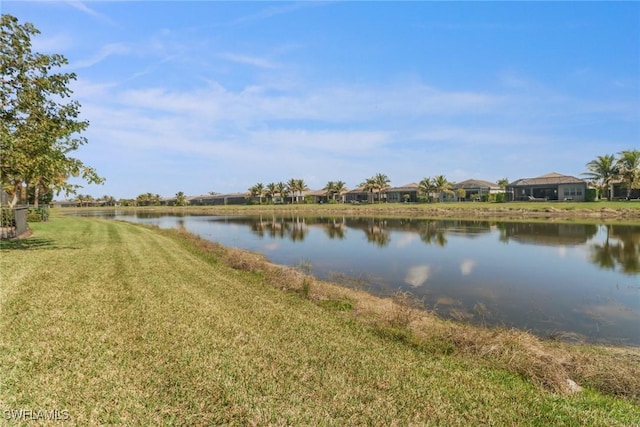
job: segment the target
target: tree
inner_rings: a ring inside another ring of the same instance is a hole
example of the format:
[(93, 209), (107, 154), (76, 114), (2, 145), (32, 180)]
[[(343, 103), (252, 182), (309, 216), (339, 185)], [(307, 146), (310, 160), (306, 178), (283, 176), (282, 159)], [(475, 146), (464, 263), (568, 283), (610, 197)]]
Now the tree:
[(346, 190), (346, 183), (343, 181), (329, 181), (323, 190), (325, 190), (326, 191), (328, 196), (331, 197), (335, 202), (336, 198), (336, 195), (339, 195)]
[(281, 181), (277, 183), (276, 184), (276, 190), (283, 203), (288, 194), (288, 190), (287, 186), (288, 185)]
[(386, 175), (381, 173), (378, 173), (372, 177), (375, 187), (378, 193), (378, 202), (382, 201), (381, 200), (381, 192), (387, 188), (389, 188), (390, 179)]
[(435, 192), (439, 193), (441, 201), (443, 199), (443, 195), (452, 193), (451, 187), (451, 183), (448, 181), (444, 175), (439, 175), (434, 177), (432, 183)]
[(136, 201), (136, 205), (139, 206), (156, 206), (160, 205), (161, 196), (157, 194), (153, 194), (149, 192), (147, 193), (141, 194), (137, 196)]
[(115, 206), (116, 202), (116, 200), (113, 196), (105, 195), (99, 200), (102, 200), (102, 203), (106, 206)]
[(186, 206), (188, 203), (186, 196), (183, 191), (180, 191), (175, 194), (176, 199), (175, 206)]
[(299, 191), (300, 198), (302, 198), (302, 193), (305, 191), (309, 190), (309, 188), (303, 179), (297, 179), (296, 182), (296, 186), (298, 193)]
[(347, 190), (346, 184), (345, 182), (340, 180), (341, 181), (338, 181), (334, 182), (334, 201), (336, 197), (336, 194), (339, 195), (340, 195)]
[(632, 189), (637, 188), (640, 184), (640, 150), (635, 149), (633, 150), (625, 150), (619, 153), (619, 156), (616, 165), (619, 175), (624, 181), (627, 192), (627, 199), (629, 199)]
[(614, 154), (609, 154), (611, 155), (598, 156), (593, 160), (586, 164), (588, 172), (582, 174), (595, 183), (600, 189), (602, 194), (610, 200), (612, 198), (611, 183), (618, 175), (618, 168)]
[(507, 177), (506, 177), (497, 181), (497, 185), (503, 190), (505, 190), (509, 183), (509, 181)]
[(368, 178), (358, 186), (363, 189), (362, 190), (367, 192), (370, 193), (369, 196), (369, 201), (373, 201), (373, 194), (375, 190), (376, 186), (376, 184), (373, 178)]
[(328, 181), (328, 182), (323, 189), (326, 193), (328, 197), (334, 198), (335, 192), (335, 182), (333, 181)]
[(433, 180), (429, 177), (424, 177), (419, 183), (419, 187), (418, 189), (420, 193), (426, 196), (429, 198), (431, 194), (434, 190)]
[(297, 179), (291, 178), (287, 183), (287, 190), (291, 194), (292, 204), (294, 201), (294, 195), (296, 204), (299, 200), (299, 197), (301, 197), (303, 192), (309, 189), (307, 185), (303, 179)]
[(270, 184), (269, 182), (265, 188), (265, 194), (269, 199), (273, 200), (274, 195), (277, 193), (277, 188), (275, 183), (271, 182)]
[(0, 164), (0, 179), (2, 186), (12, 197), (10, 207), (16, 203), (19, 189), (24, 186), (33, 188), (34, 205), (41, 192), (51, 190), (73, 194), (79, 186), (67, 183), (70, 176), (80, 177), (90, 183), (100, 183), (104, 181), (93, 168), (87, 166), (81, 161), (68, 155), (88, 141), (80, 135), (90, 123), (78, 119), (80, 106), (78, 102), (68, 100), (72, 92), (68, 84), (77, 77), (74, 73), (56, 73), (51, 71), (68, 63), (65, 57), (59, 54), (47, 55), (31, 52), (31, 37), (40, 33), (31, 23), (20, 24), (15, 17), (6, 14), (1, 16), (0, 27), (0, 149), (3, 158)]
[(248, 189), (249, 193), (250, 193), (251, 197), (258, 197), (259, 199), (259, 203), (262, 204), (262, 197), (264, 194), (264, 186), (262, 183), (258, 183)]
[[(291, 194), (291, 202), (294, 203), (294, 197), (297, 191), (297, 180), (293, 178), (291, 178), (287, 183), (287, 192)], [(296, 198), (296, 203), (297, 201), (297, 196)]]

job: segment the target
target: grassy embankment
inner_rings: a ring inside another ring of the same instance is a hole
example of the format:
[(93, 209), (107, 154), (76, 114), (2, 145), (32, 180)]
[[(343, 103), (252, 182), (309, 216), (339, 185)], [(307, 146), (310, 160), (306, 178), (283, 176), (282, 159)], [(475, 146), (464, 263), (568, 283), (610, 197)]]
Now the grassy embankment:
[[(0, 299), (0, 411), (15, 410), (68, 411), (70, 424), (187, 425), (235, 424), (240, 425), (402, 425), (413, 424), (454, 425), (633, 425), (640, 422), (640, 353), (636, 350), (572, 345), (541, 341), (523, 332), (482, 329), (448, 322), (413, 311), (404, 299), (386, 300), (316, 281), (293, 270), (273, 266), (256, 255), (230, 250), (175, 230), (160, 230), (127, 223), (70, 217), (55, 217), (51, 222), (31, 225), (35, 233), (26, 240), (2, 243)], [(566, 388), (567, 377), (586, 387), (584, 391), (572, 395)]]
[[(540, 220), (577, 221), (591, 221), (640, 222), (640, 201), (619, 201), (613, 202), (601, 201), (592, 203), (578, 202), (521, 202), (499, 203), (471, 202), (414, 204), (410, 203), (338, 204), (316, 204), (248, 205), (165, 207), (120, 208), (106, 208), (107, 209), (135, 209), (174, 212), (207, 213), (218, 214), (290, 213), (316, 215), (367, 215), (426, 217), (443, 217), (461, 219), (481, 219)], [(54, 211), (69, 212), (76, 209), (63, 208)], [(82, 208), (79, 210), (104, 210), (105, 208)]]

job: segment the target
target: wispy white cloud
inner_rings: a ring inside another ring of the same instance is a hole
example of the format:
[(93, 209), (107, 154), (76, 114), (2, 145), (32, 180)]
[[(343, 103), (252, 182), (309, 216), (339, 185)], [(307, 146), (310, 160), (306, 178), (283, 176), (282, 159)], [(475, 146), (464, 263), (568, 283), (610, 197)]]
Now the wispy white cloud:
[(113, 55), (125, 55), (131, 52), (131, 48), (127, 45), (123, 43), (111, 43), (113, 44), (108, 44), (102, 47), (100, 51), (93, 56), (89, 58), (77, 61), (71, 64), (72, 68), (78, 69), (91, 67), (96, 65)]
[(259, 21), (271, 18), (280, 15), (288, 14), (305, 8), (314, 7), (318, 7), (327, 4), (326, 2), (316, 2), (300, 1), (295, 3), (285, 5), (271, 6), (264, 9), (256, 13), (243, 16), (233, 21), (228, 25), (239, 25)]
[(100, 20), (109, 24), (113, 25), (114, 23), (108, 16), (98, 12), (95, 10), (87, 6), (85, 2), (80, 1), (76, 0), (67, 1), (67, 4), (76, 9), (84, 13)]
[(277, 68), (277, 65), (271, 61), (263, 58), (252, 56), (235, 54), (233, 53), (223, 53), (218, 56), (221, 58), (233, 62), (249, 65), (260, 68), (271, 69)]

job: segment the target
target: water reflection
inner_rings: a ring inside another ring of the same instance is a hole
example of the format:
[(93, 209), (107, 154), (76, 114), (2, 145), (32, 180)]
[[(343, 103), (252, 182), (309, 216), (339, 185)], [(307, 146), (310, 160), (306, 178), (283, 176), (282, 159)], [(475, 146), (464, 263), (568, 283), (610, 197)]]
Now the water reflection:
[(508, 242), (512, 240), (523, 243), (554, 246), (561, 245), (576, 245), (583, 244), (595, 236), (598, 230), (598, 226), (594, 224), (540, 223), (499, 223), (498, 227), (501, 231), (500, 240), (504, 242)]
[(162, 216), (145, 211), (129, 215), (119, 213), (118, 218), (169, 227), (181, 226), (208, 239), (230, 246), (261, 252), (275, 263), (296, 266), (303, 260), (310, 262), (312, 274), (385, 296), (399, 290), (411, 292), (430, 309), (443, 316), (482, 324), (514, 326), (543, 335), (578, 336), (588, 340), (640, 346), (640, 225), (605, 225), (570, 223), (520, 223), (476, 220), (372, 218), (340, 216), (310, 217), (292, 215), (232, 216)]
[(629, 229), (629, 227), (608, 224), (600, 226), (605, 228), (606, 232), (606, 238), (604, 243), (594, 243), (591, 247), (591, 255), (590, 259), (601, 268), (610, 269), (616, 269), (616, 267), (621, 267), (621, 271), (627, 274), (634, 274), (640, 272), (640, 230), (638, 227)]

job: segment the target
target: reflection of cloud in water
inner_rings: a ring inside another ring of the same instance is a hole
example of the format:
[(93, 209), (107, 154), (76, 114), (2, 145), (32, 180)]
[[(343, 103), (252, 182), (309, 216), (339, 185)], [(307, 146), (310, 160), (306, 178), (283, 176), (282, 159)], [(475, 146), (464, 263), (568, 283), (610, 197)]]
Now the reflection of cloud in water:
[(462, 302), (459, 300), (446, 296), (441, 296), (437, 298), (436, 303), (439, 305), (443, 305), (452, 306), (456, 305), (461, 306)]
[(559, 256), (563, 258), (566, 257), (567, 253), (567, 248), (564, 246), (560, 246), (557, 248), (557, 252)]
[(466, 259), (461, 262), (460, 267), (461, 272), (463, 276), (470, 275), (472, 272), (476, 264), (475, 260)]
[(418, 287), (424, 284), (428, 279), (430, 275), (430, 266), (425, 265), (423, 266), (417, 266), (410, 268), (405, 279), (405, 282), (414, 287)]
[(278, 243), (274, 242), (266, 245), (264, 245), (264, 248), (271, 251), (279, 249), (280, 245)]
[(402, 237), (396, 242), (396, 247), (401, 248), (403, 248), (409, 246), (413, 241), (417, 239), (417, 235), (413, 233), (406, 233), (402, 235)]
[(583, 313), (596, 321), (611, 323), (613, 319), (618, 319), (623, 320), (640, 322), (640, 313), (636, 310), (618, 303), (613, 302), (609, 304), (603, 304), (584, 307), (574, 310), (577, 312)]

